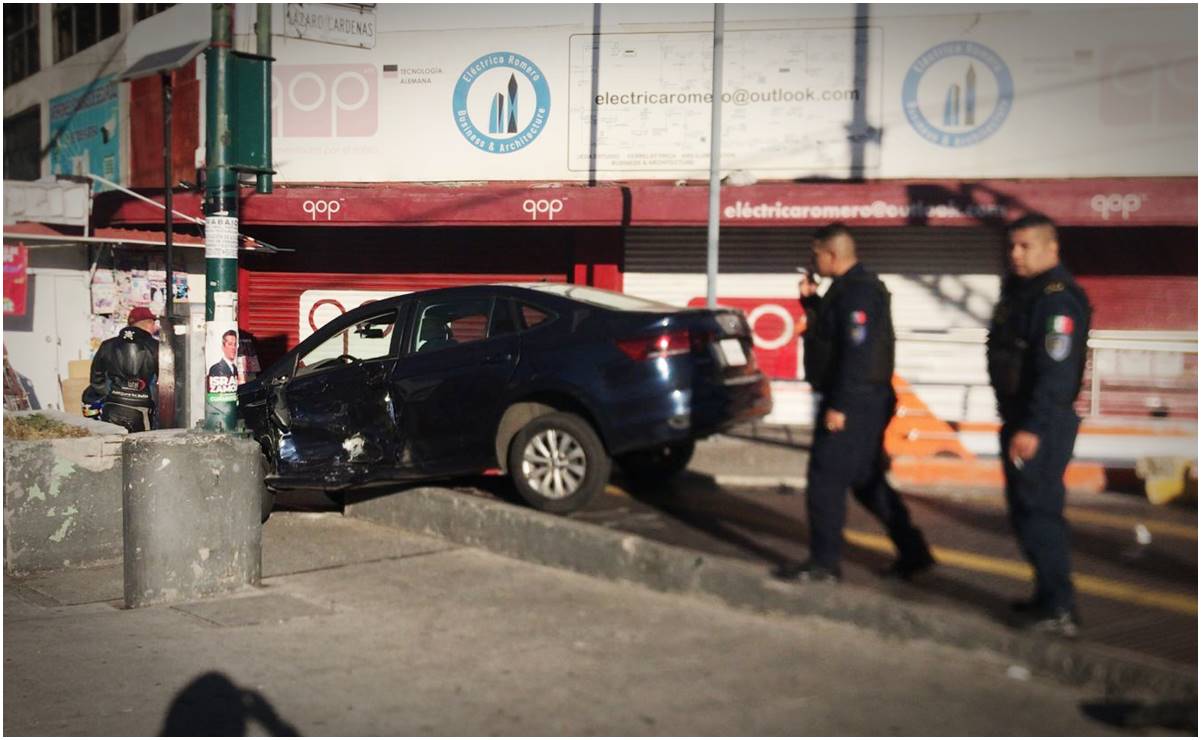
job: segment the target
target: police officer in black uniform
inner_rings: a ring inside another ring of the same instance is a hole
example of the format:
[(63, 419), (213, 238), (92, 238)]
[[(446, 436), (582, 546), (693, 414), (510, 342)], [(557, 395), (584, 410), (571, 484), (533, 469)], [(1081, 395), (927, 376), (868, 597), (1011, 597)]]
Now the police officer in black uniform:
[(1063, 514), (1065, 499), (1064, 473), (1071, 457), (1080, 421), (1072, 407), (1082, 384), (1091, 309), (1086, 295), (1060, 263), (1055, 223), (1041, 214), (1030, 214), (1012, 223), (1008, 228), (1011, 274), (1006, 276), (990, 326), (987, 348), (990, 381), (996, 393), (1002, 424), (1000, 439), (1010, 520), (1023, 553), (1036, 572), (1036, 586), (1033, 598), (1012, 604), (1019, 617), (1019, 625), (1043, 632), (1075, 637), (1079, 625), (1070, 573), (1068, 530)]
[(804, 338), (804, 362), (807, 380), (821, 396), (808, 473), (807, 504), (810, 532), (810, 560), (783, 565), (776, 573), (779, 577), (807, 581), (839, 581), (847, 489), (883, 524), (899, 555), (884, 575), (907, 580), (935, 564), (921, 532), (912, 525), (906, 506), (885, 478), (883, 435), (897, 405), (892, 383), (895, 343), (888, 291), (878, 277), (858, 263), (853, 236), (844, 224), (834, 223), (816, 231), (812, 253), (818, 275), (834, 279), (824, 297), (817, 297), (815, 283), (807, 278), (801, 282), (801, 301), (810, 320)]
[(92, 360), (90, 384), (83, 392), (82, 401), (86, 415), (95, 415), (90, 411), (100, 406), (98, 415), (101, 420), (120, 425), (132, 432), (146, 431), (156, 426), (155, 405), (159, 344), (153, 335), (156, 319), (153, 313), (145, 307), (135, 307), (129, 312), (127, 325), (118, 335), (103, 342)]

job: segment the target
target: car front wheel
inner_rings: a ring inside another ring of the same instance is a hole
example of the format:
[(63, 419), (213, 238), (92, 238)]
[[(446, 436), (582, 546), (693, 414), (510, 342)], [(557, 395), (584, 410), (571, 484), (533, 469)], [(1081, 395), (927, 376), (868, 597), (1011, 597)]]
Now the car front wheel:
[(610, 461), (599, 438), (588, 423), (576, 415), (564, 412), (554, 412), (533, 419), (515, 435), (509, 450), (509, 471), (520, 496), (534, 508), (551, 513), (568, 513), (582, 508), (605, 487), (609, 477)]

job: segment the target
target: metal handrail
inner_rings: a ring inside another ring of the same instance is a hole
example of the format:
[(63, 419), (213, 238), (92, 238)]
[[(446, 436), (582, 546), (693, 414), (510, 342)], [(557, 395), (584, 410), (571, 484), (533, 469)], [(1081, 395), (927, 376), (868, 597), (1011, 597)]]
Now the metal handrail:
[[(1096, 351), (1120, 351), (1197, 354), (1197, 331), (1152, 331), (1094, 330), (1089, 332), (1087, 344), (1092, 368), (1090, 375), (1089, 416), (1100, 416), (1101, 375), (1096, 368)], [(920, 330), (902, 329), (896, 331), (897, 342), (916, 342), (940, 344), (970, 345), (983, 347), (987, 337), (987, 329), (974, 327), (965, 327), (948, 330), (925, 332)], [(933, 385), (961, 385), (968, 389), (973, 388), (972, 384), (942, 382)]]
[[(1088, 345), (1090, 349), (1103, 349), (1197, 353), (1197, 333), (1182, 331), (1144, 331), (1094, 330), (1089, 332)], [(988, 330), (981, 328), (961, 328), (945, 331), (931, 332), (909, 329), (896, 330), (896, 341), (958, 344), (984, 344)]]

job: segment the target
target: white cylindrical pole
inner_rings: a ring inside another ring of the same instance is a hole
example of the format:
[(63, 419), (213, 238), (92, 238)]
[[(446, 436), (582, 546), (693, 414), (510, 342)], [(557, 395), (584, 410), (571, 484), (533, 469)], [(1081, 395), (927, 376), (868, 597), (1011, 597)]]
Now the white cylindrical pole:
[(720, 152), (721, 130), (722, 57), (724, 28), (724, 4), (718, 3), (714, 5), (712, 104), (711, 113), (711, 142), (708, 229), (707, 266), (707, 307), (712, 308), (716, 307), (717, 287), (720, 205)]

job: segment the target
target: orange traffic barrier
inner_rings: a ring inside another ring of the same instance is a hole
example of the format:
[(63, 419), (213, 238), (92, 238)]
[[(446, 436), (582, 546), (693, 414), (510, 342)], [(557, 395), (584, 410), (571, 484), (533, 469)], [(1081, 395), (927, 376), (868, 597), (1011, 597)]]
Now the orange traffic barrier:
[(975, 456), (962, 444), (954, 427), (933, 414), (925, 403), (921, 401), (910, 385), (899, 376), (894, 374), (892, 383), (898, 399), (896, 414), (885, 431), (884, 450), (890, 457), (943, 458), (954, 458), (964, 460), (974, 460)]
[[(964, 486), (968, 487), (1003, 488), (1004, 476), (1000, 459), (994, 458), (979, 458), (965, 447), (959, 437), (959, 431), (998, 431), (997, 424), (962, 424), (955, 426), (937, 417), (901, 377), (894, 375), (892, 382), (898, 398), (897, 414), (886, 429), (884, 447), (891, 460), (889, 473), (896, 487)], [(1106, 481), (1103, 466), (1089, 462), (1072, 462), (1065, 471), (1065, 486), (1074, 491), (1098, 492), (1104, 489)]]
[[(901, 457), (892, 459), (889, 474), (897, 488), (914, 487), (961, 486), (975, 488), (1000, 489), (1004, 487), (1004, 476), (1000, 459), (995, 458), (966, 460), (947, 458), (925, 458)], [(1084, 461), (1076, 461), (1069, 464), (1064, 477), (1066, 487), (1073, 491), (1094, 493), (1104, 490), (1106, 481), (1104, 469), (1100, 464)]]

